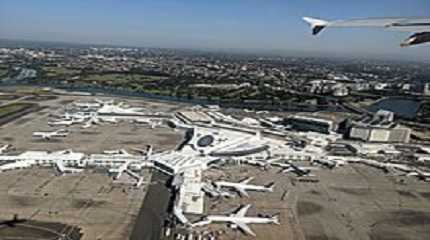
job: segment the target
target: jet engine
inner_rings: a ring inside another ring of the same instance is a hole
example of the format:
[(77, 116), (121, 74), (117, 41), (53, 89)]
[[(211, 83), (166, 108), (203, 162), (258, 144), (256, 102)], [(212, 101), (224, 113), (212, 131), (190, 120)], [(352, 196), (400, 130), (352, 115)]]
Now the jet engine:
[(402, 43), (401, 42), (401, 47), (406, 47), (419, 44), (430, 42), (430, 32), (423, 32), (419, 33), (416, 33), (411, 36)]
[(230, 228), (235, 230), (239, 228), (238, 227), (236, 224), (230, 224), (229, 226)]

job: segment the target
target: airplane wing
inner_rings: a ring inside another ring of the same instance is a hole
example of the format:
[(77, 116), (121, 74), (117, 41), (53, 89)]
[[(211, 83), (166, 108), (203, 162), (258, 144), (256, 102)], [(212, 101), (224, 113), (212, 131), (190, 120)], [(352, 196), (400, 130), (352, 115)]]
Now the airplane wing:
[(244, 232), (247, 234), (251, 235), (252, 236), (256, 236), (256, 234), (251, 230), (249, 226), (242, 222), (236, 221), (234, 221), (234, 224)]
[(282, 173), (286, 173), (294, 171), (294, 168), (290, 167), (286, 168), (283, 168), (281, 171)]
[(303, 20), (307, 22), (311, 26), (313, 34), (316, 35), (322, 30), (327, 27), (379, 27), (394, 30), (400, 31), (415, 32), (430, 31), (430, 17), (416, 18), (407, 17), (391, 18), (367, 18), (359, 19), (341, 20), (329, 21), (308, 17), (304, 17)]
[(236, 217), (244, 217), (246, 214), (251, 205), (252, 204), (249, 204), (239, 209), (236, 214), (233, 215)]
[(235, 186), (235, 190), (238, 191), (241, 196), (244, 196), (249, 197), (249, 195), (244, 188), (236, 187)]
[(56, 160), (55, 165), (60, 172), (63, 173), (65, 172), (65, 167), (62, 161), (57, 161)]
[(254, 179), (252, 178), (254, 177), (250, 177), (245, 179), (239, 182), (242, 184), (247, 184)]
[(305, 171), (309, 170), (313, 171), (316, 170), (320, 170), (320, 168), (316, 167), (300, 167), (298, 168)]

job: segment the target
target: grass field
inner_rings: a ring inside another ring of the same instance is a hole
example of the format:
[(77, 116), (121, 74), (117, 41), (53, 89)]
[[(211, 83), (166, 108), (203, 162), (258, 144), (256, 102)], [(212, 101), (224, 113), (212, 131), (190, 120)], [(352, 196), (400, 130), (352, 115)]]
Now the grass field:
[(80, 70), (70, 69), (63, 67), (43, 67), (43, 71), (45, 72), (46, 76), (50, 77), (63, 76), (67, 76), (79, 74), (82, 72)]
[(8, 70), (6, 69), (0, 68), (0, 78), (6, 76), (8, 72)]
[(0, 118), (2, 118), (9, 115), (23, 110), (31, 106), (32, 106), (32, 104), (20, 103), (14, 103), (6, 105), (0, 107)]
[(151, 82), (166, 79), (166, 77), (153, 76), (140, 74), (91, 74), (86, 76), (82, 79), (85, 81), (108, 82), (113, 84), (117, 84), (135, 82)]

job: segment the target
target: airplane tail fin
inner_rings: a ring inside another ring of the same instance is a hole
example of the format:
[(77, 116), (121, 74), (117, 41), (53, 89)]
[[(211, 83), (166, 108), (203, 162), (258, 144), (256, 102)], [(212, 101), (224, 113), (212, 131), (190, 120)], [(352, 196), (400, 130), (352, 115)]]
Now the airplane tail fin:
[(271, 217), (274, 224), (280, 225), (279, 216), (281, 214), (278, 213), (276, 214), (275, 214)]
[(305, 21), (311, 26), (312, 30), (312, 34), (315, 35), (316, 35), (324, 29), (328, 24), (328, 22), (324, 20), (308, 17), (303, 17), (304, 22)]
[(272, 182), (268, 184), (265, 186), (268, 190), (269, 188), (269, 191), (273, 191), (275, 184), (276, 183)]

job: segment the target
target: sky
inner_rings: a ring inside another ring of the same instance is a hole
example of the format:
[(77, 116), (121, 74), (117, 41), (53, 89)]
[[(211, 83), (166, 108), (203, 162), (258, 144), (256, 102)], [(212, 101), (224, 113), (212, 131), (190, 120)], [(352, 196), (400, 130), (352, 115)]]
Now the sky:
[(328, 29), (315, 37), (310, 34), (310, 28), (301, 19), (304, 15), (326, 19), (339, 19), (369, 17), (424, 16), (430, 16), (430, 0), (244, 0), (92, 0), (74, 1), (52, 0), (0, 0), (0, 38), (44, 41), (122, 45), (146, 47), (213, 49), (233, 49), (247, 51), (265, 51), (285, 53), (292, 52), (301, 52), (309, 54), (323, 54), (329, 56), (347, 56), (393, 58), (430, 61), (430, 44), (408, 48), (400, 48), (399, 44), (411, 34), (405, 32), (397, 32), (378, 29)]

